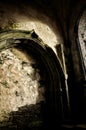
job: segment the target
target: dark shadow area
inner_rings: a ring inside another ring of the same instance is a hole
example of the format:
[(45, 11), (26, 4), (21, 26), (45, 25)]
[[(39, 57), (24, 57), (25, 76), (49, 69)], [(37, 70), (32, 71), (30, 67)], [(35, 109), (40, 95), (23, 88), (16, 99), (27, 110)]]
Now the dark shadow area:
[(26, 128), (32, 130), (40, 130), (44, 128), (45, 127), (43, 115), (44, 111), (44, 103), (40, 103), (42, 102), (39, 103), (35, 105), (32, 105), (34, 104), (27, 106), (29, 105), (24, 106), (19, 108), (19, 110), (15, 112), (11, 112), (10, 115), (8, 122), (4, 122), (4, 124), (7, 126), (0, 126), (0, 130), (15, 130), (13, 129), (18, 130), (24, 130)]
[(10, 113), (11, 117), (10, 119), (15, 127), (20, 130), (20, 129), (24, 130), (23, 129), (27, 128), (31, 130), (41, 130), (44, 124), (43, 114), (44, 112), (43, 113), (44, 109), (43, 107), (44, 105), (43, 104), (45, 103), (40, 103), (42, 102), (38, 103), (35, 105), (31, 104), (33, 105), (26, 106), (19, 108), (20, 109), (16, 112), (14, 112)]

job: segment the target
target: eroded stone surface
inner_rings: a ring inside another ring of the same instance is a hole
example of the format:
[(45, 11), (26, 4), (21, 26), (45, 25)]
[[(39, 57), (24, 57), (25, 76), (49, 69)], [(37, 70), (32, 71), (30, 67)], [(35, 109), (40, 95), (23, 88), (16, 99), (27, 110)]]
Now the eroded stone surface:
[(36, 62), (33, 59), (26, 54), (19, 50), (15, 48), (10, 48), (12, 49), (3, 50), (5, 51), (0, 52), (0, 122), (8, 119), (10, 117), (7, 115), (13, 111), (18, 111), (19, 108), (27, 105), (28, 106), (32, 104), (34, 105), (39, 102), (45, 100), (44, 97), (44, 88), (41, 84), (41, 86), (39, 89), (40, 84), (39, 82), (41, 79), (39, 72), (40, 71), (38, 68), (34, 69), (31, 64), (34, 64), (35, 66)]

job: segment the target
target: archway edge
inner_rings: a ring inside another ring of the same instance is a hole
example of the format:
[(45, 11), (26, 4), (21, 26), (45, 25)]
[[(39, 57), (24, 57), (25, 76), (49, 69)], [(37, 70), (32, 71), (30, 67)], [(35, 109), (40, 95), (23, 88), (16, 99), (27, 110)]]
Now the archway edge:
[[(14, 46), (17, 44), (20, 44), (19, 40), (23, 40), (23, 43), (25, 43), (21, 45), (24, 45), (25, 44), (29, 46), (31, 49), (32, 47), (32, 52), (34, 52), (34, 48), (36, 53), (36, 51), (41, 55), (38, 55), (42, 58), (40, 59), (43, 60), (44, 64), (47, 69), (48, 74), (49, 78), (49, 82), (48, 91), (49, 92), (48, 99), (49, 103), (48, 105), (49, 111), (49, 115), (52, 114), (50, 115), (57, 117), (54, 119), (58, 120), (61, 119), (62, 113), (63, 115), (62, 110), (63, 112), (62, 107), (62, 101), (60, 93), (61, 89), (66, 89), (61, 87), (66, 87), (64, 86), (66, 85), (62, 86), (62, 85), (64, 81), (64, 85), (65, 83), (65, 77), (62, 69), (58, 58), (55, 54), (53, 50), (48, 45), (43, 42), (35, 32), (34, 30), (29, 31), (19, 30), (6, 30), (8, 31), (4, 31), (0, 32), (0, 50), (6, 49)], [(29, 40), (33, 42), (31, 45), (31, 43), (29, 44), (28, 42)], [(26, 42), (27, 40), (27, 43)]]

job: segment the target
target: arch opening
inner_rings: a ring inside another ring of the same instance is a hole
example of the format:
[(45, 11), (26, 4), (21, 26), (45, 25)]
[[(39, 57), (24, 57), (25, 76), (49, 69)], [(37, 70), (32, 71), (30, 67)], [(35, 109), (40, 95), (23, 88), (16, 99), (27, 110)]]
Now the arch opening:
[[(6, 74), (9, 75), (8, 82), (7, 79), (4, 81), (0, 78), (2, 87), (5, 89), (4, 93), (6, 92), (8, 93), (8, 97), (7, 97), (3, 96), (3, 99), (11, 96), (10, 100), (8, 101), (7, 99), (9, 106), (12, 102), (12, 107), (8, 107), (9, 109), (12, 108), (11, 111), (8, 112), (10, 116), (7, 118), (6, 113), (6, 109), (4, 109), (4, 114), (6, 115), (2, 115), (2, 118), (6, 117), (4, 123), (9, 127), (10, 121), (8, 124), (8, 119), (10, 119), (15, 127), (20, 127), (18, 128), (25, 127), (31, 127), (29, 128), (35, 127), (33, 128), (38, 127), (38, 128), (44, 125), (45, 124), (44, 122), (50, 123), (53, 120), (52, 124), (57, 120), (61, 118), (62, 107), (61, 106), (61, 98), (59, 94), (60, 92), (61, 85), (60, 81), (60, 77), (57, 66), (55, 59), (56, 58), (52, 50), (42, 42), (42, 41), (37, 35), (34, 31), (29, 32), (17, 31), (7, 31), (9, 32), (4, 32), (0, 34), (1, 35), (0, 46), (0, 61), (4, 63), (7, 62), (8, 67), (7, 65), (1, 63), (2, 69), (5, 65), (5, 67), (3, 72), (6, 77)], [(12, 92), (10, 93), (14, 95), (15, 93), (14, 99), (12, 97), (12, 95), (9, 95), (9, 91), (5, 91), (9, 89), (9, 87), (12, 90), (13, 87), (13, 94)], [(10, 72), (5, 70), (9, 68), (11, 68), (14, 72), (10, 73)], [(31, 93), (30, 89), (33, 89), (35, 86), (35, 90), (34, 94), (33, 92)], [(11, 87), (12, 76), (14, 75), (12, 85)], [(10, 63), (14, 63), (12, 67)], [(54, 116), (54, 120), (50, 117)], [(22, 114), (27, 113), (25, 116)], [(22, 70), (22, 72), (20, 68), (24, 68)], [(4, 56), (5, 59), (3, 59), (3, 54)], [(1, 105), (3, 109), (3, 105), (1, 104)], [(6, 122), (6, 120), (7, 121), (7, 125)], [(9, 85), (8, 83), (9, 80)], [(15, 83), (16, 85), (13, 84)], [(11, 101), (14, 100), (16, 101)], [(2, 125), (2, 120), (1, 123)]]

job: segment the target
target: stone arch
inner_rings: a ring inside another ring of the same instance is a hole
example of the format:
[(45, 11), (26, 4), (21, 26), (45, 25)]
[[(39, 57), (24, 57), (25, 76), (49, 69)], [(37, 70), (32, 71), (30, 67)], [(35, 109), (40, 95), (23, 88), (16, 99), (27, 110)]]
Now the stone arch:
[(76, 44), (78, 52), (78, 56), (80, 57), (80, 60), (79, 60), (82, 73), (81, 76), (82, 77), (81, 80), (85, 80), (86, 79), (86, 75), (85, 77), (86, 73), (86, 69), (85, 71), (86, 65), (86, 64), (85, 60), (86, 62), (85, 53), (86, 55), (85, 50), (85, 25), (86, 27), (85, 22), (86, 9), (86, 5), (84, 5), (81, 9), (78, 15), (74, 28), (75, 32)]
[[(86, 10), (86, 5), (85, 0), (83, 3), (81, 0), (81, 3), (77, 3), (74, 8), (72, 12), (71, 19), (70, 18), (69, 32), (70, 48), (71, 57), (72, 61), (71, 63), (72, 67), (71, 65), (71, 70), (72, 70), (69, 75), (73, 75), (73, 77), (69, 76), (70, 77), (69, 81), (70, 79), (69, 83), (70, 81), (70, 86), (72, 85), (72, 87), (70, 87), (70, 91), (69, 89), (70, 93), (72, 92), (70, 99), (71, 104), (73, 105), (70, 105), (75, 107), (73, 108), (72, 106), (71, 108), (74, 118), (77, 118), (77, 120), (81, 120), (82, 118), (83, 116), (84, 118), (84, 114), (79, 115), (80, 111), (84, 111), (81, 109), (83, 109), (84, 103), (82, 101), (84, 96), (83, 95), (84, 91), (84, 87), (82, 86), (84, 86), (85, 78), (83, 71), (82, 64), (81, 66), (80, 51), (78, 45), (79, 40), (78, 37), (78, 26), (80, 18), (84, 10), (85, 8)], [(73, 82), (75, 84), (72, 84)]]
[[(46, 112), (45, 112), (47, 116), (46, 119), (49, 124), (52, 120), (52, 124), (56, 122), (59, 124), (61, 122), (64, 115), (65, 108), (67, 108), (66, 103), (67, 103), (66, 95), (65, 80), (65, 76), (60, 64), (59, 61), (58, 57), (57, 57), (52, 49), (47, 45), (43, 43), (43, 42), (35, 32), (34, 30), (29, 31), (17, 30), (8, 30), (0, 33), (0, 51), (17, 46), (21, 46), (29, 52), (37, 58), (38, 62), (39, 60), (42, 66), (43, 64), (42, 69), (46, 70), (47, 83), (45, 96), (46, 100)], [(65, 104), (63, 103), (65, 100)], [(64, 107), (65, 105), (66, 107)]]

